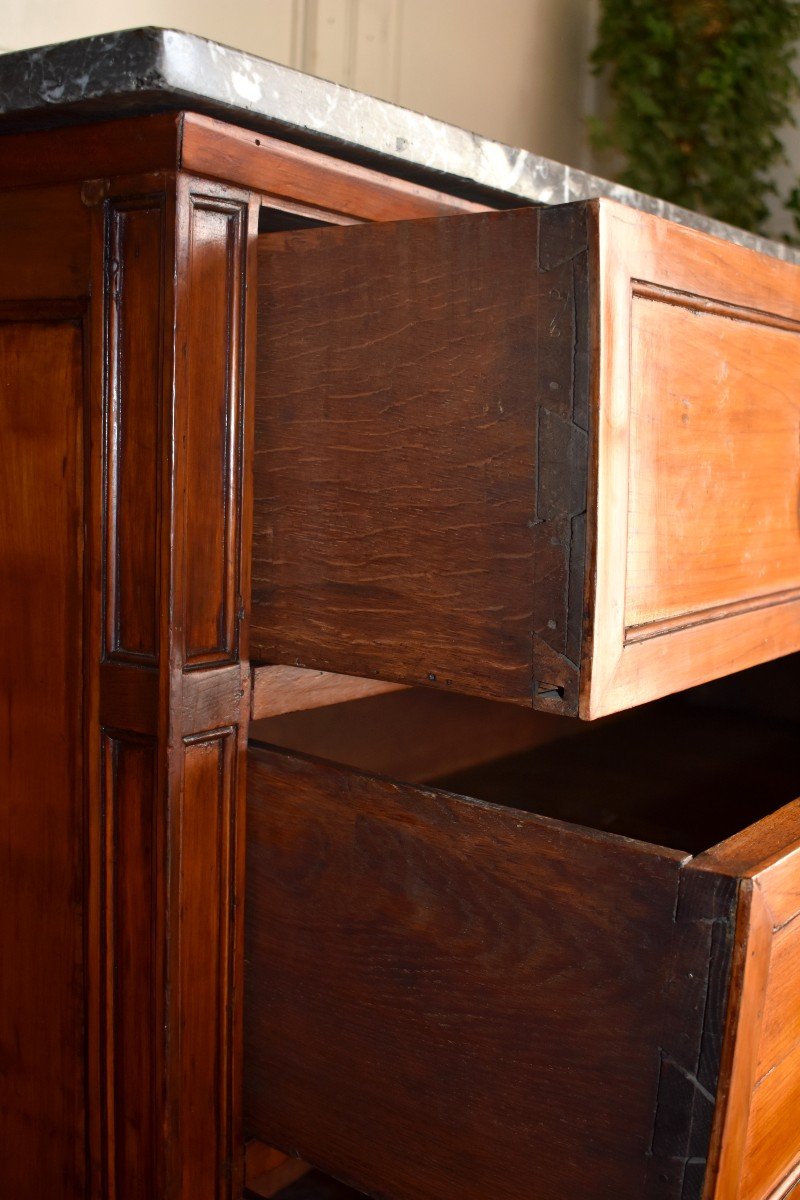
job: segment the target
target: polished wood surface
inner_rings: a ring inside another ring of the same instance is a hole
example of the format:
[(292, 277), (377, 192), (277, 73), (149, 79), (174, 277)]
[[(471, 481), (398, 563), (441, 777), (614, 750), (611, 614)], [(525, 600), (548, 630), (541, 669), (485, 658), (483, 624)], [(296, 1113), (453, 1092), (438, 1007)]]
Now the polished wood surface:
[(247, 186), (260, 192), (266, 205), (289, 203), (313, 204), (321, 211), (361, 221), (401, 220), (463, 212), (486, 212), (486, 206), (430, 187), (394, 178), (378, 171), (284, 142), (266, 135), (253, 133), (198, 114), (186, 113), (182, 121), (181, 166), (194, 173)]
[(238, 1131), (238, 1013), (233, 998), (242, 970), (237, 928), (243, 845), (241, 756), (249, 713), (249, 662), (238, 597), (247, 589), (245, 469), (248, 443), (245, 409), (245, 284), (249, 246), (254, 238), (258, 212), (248, 196), (182, 176), (113, 180), (94, 198), (97, 273), (107, 292), (96, 362), (100, 410), (95, 443), (104, 456), (98, 476), (104, 491), (93, 518), (103, 537), (98, 549), (98, 616), (102, 617), (99, 710), (104, 762), (100, 789), (102, 909), (100, 953), (105, 980), (101, 1173), (116, 1200), (152, 1195), (234, 1197), (241, 1177), (241, 1143)]
[[(627, 212), (622, 206), (601, 203), (598, 239), (601, 278), (596, 465), (589, 509), (596, 507), (595, 573), (590, 605), (591, 684), (585, 707), (595, 714), (691, 686), (797, 649), (799, 566), (795, 504), (800, 478), (797, 413), (783, 381), (794, 369), (800, 314), (800, 269), (669, 223)], [(684, 599), (681, 607), (664, 570), (667, 563), (682, 580)]]
[(723, 613), (789, 598), (800, 582), (800, 542), (797, 518), (800, 484), (797, 408), (792, 383), (800, 370), (800, 329), (767, 316), (690, 306), (682, 296), (635, 295), (631, 310), (632, 374), (630, 454), (638, 469), (630, 474), (628, 545), (626, 567), (625, 622), (627, 639), (667, 633), (690, 622), (719, 619)]
[[(84, 442), (83, 437), (84, 350), (82, 307), (42, 303), (26, 306), (0, 304), (0, 437), (4, 465), (0, 477), (0, 572), (3, 600), (0, 610), (0, 760), (2, 812), (0, 827), (0, 945), (0, 1189), (6, 1196), (29, 1200), (48, 1194), (78, 1200), (88, 1185), (86, 1110), (87, 1089), (84, 995), (87, 967), (84, 939), (86, 873), (83, 806), (82, 695), (73, 684), (82, 674), (83, 555), (82, 550)], [(15, 281), (3, 268), (2, 289), (6, 297)]]
[(594, 718), (796, 650), (800, 579), (798, 415), (790, 384), (799, 361), (800, 269), (602, 200), (547, 210), (476, 214), (454, 219), (264, 235), (259, 253), (260, 311), (256, 403), (254, 648), (270, 661), (446, 688)]
[(784, 808), (706, 857), (711, 870), (743, 871), (743, 904), (737, 933), (739, 968), (726, 1039), (727, 1112), (718, 1116), (715, 1150), (710, 1163), (715, 1183), (714, 1200), (762, 1200), (782, 1193), (785, 1180), (800, 1168), (800, 1138), (796, 1118), (800, 1096), (800, 1032), (798, 1028), (798, 995), (797, 944), (800, 916), (800, 801)]

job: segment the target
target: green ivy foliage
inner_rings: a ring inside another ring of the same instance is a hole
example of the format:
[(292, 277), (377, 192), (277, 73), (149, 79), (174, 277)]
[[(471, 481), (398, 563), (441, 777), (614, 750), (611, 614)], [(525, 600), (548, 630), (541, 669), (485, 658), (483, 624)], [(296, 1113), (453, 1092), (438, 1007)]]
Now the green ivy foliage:
[[(606, 74), (614, 111), (609, 123), (592, 122), (592, 140), (597, 147), (621, 150), (627, 165), (619, 181), (641, 190), (756, 232), (761, 232), (768, 214), (767, 199), (777, 191), (769, 173), (786, 156), (778, 134), (781, 126), (793, 122), (792, 101), (800, 95), (800, 86), (794, 72), (795, 44), (800, 36), (800, 2), (796, 0), (601, 0), (599, 39), (592, 56), (593, 71)], [(799, 196), (788, 207), (800, 209)]]

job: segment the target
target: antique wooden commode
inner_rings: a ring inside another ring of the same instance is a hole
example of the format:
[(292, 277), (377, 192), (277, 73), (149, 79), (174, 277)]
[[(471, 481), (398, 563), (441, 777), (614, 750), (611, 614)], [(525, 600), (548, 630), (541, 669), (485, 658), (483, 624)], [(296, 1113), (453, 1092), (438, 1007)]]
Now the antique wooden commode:
[(246, 1181), (263, 1196), (311, 1165), (367, 1193), (393, 1200), (783, 1200), (800, 1195), (800, 714), (800, 270), (796, 253), (548, 162), (182, 33), (142, 30), (0, 57), (0, 378), (2, 614), (0, 618), (0, 1195), (18, 1200), (238, 1200)]

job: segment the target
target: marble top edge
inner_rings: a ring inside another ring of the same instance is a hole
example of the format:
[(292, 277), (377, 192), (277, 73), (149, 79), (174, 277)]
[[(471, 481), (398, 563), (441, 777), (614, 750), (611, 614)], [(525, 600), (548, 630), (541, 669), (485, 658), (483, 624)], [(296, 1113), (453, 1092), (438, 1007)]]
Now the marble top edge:
[(379, 167), (383, 170), (468, 194), (486, 193), (538, 204), (555, 204), (602, 196), (790, 262), (800, 263), (800, 251), (529, 152), (496, 141), (242, 51), (175, 30), (150, 27), (109, 33), (0, 55), (0, 130), (45, 128), (77, 121), (167, 109), (192, 109)]

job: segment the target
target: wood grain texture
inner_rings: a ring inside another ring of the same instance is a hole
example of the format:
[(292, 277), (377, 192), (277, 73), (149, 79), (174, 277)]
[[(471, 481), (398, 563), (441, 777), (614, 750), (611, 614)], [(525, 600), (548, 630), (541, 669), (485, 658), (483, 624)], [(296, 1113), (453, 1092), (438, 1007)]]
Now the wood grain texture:
[(124, 1200), (157, 1193), (159, 1160), (158, 1095), (162, 1062), (158, 1032), (163, 1022), (163, 966), (158, 946), (159, 902), (162, 886), (158, 871), (162, 853), (157, 810), (157, 748), (155, 736), (103, 735), (103, 797), (105, 818), (103, 863), (105, 926), (114, 953), (107, 958), (104, 984), (105, 1022), (113, 1034), (113, 1053), (107, 1077), (107, 1109), (113, 1125), (107, 1132), (115, 1150), (111, 1158), (113, 1176), (105, 1181), (111, 1196)]
[(165, 315), (162, 289), (153, 285), (164, 276), (166, 248), (166, 196), (162, 194), (113, 201), (108, 205), (107, 252), (110, 268), (108, 311), (109, 396), (108, 401), (109, 442), (108, 446), (106, 551), (105, 654), (108, 659), (157, 665), (160, 651), (159, 614), (161, 554), (158, 503), (162, 451), (161, 388), (163, 368), (162, 334)]
[(402, 220), (450, 213), (486, 211), (486, 206), (432, 188), (395, 178), (375, 170), (339, 160), (330, 155), (310, 150), (194, 113), (185, 113), (182, 125), (181, 164), (184, 170), (232, 184), (238, 184), (260, 192), (266, 204), (288, 200), (312, 205), (315, 209), (371, 221)]
[(186, 189), (186, 260), (182, 280), (183, 303), (178, 315), (178, 337), (186, 338), (192, 352), (179, 361), (179, 385), (186, 395), (184, 422), (185, 452), (184, 485), (193, 502), (184, 505), (184, 557), (186, 607), (183, 630), (187, 666), (237, 661), (241, 598), (239, 568), (242, 489), (241, 465), (243, 432), (244, 304), (247, 202), (198, 188)]
[(380, 681), (284, 666), (261, 666), (253, 669), (251, 688), (252, 718), (257, 720), (334, 705), (402, 690), (403, 686)]
[(104, 180), (162, 170), (173, 171), (179, 166), (181, 113), (161, 113), (142, 117), (74, 125), (68, 129), (61, 128), (0, 136), (0, 186), (14, 188), (30, 185)]
[[(0, 227), (3, 231), (2, 298), (13, 297), (16, 301), (47, 299), (57, 300), (87, 295), (89, 290), (89, 252), (90, 224), (87, 210), (81, 201), (80, 191), (74, 187), (41, 186), (0, 192)], [(6, 139), (0, 137), (0, 151)]]
[[(245, 1120), (249, 1131), (364, 1189), (387, 1197), (518, 1197), (533, 1173), (548, 1194), (682, 1196), (688, 1162), (707, 1141), (710, 1118), (703, 1088), (715, 1089), (727, 986), (724, 954), (712, 945), (715, 927), (724, 928), (736, 890), (706, 874), (690, 877), (674, 924), (683, 855), (565, 825), (514, 810), (404, 785), (258, 747), (250, 751)], [(712, 986), (709, 967), (718, 956), (720, 980)], [(706, 1108), (693, 1116), (695, 1098)]]
[(785, 600), (800, 584), (798, 412), (791, 382), (800, 369), (800, 325), (734, 310), (703, 311), (675, 294), (657, 298), (634, 295), (631, 314), (632, 352), (631, 373), (637, 384), (631, 398), (631, 456), (637, 467), (630, 477), (625, 613), (626, 637), (642, 637), (715, 617), (738, 608)]
[(783, 1061), (800, 1042), (800, 936), (800, 921), (795, 917), (788, 925), (779, 928), (774, 936), (770, 965), (771, 983), (767, 990), (762, 1018), (762, 1029), (756, 1078), (760, 1080), (778, 1064)]
[[(3, 598), (0, 608), (0, 808), (0, 941), (3, 963), (0, 973), (0, 1193), (18, 1200), (37, 1200), (43, 1193), (82, 1200), (89, 1183), (86, 1118), (88, 1092), (84, 992), (86, 981), (86, 879), (82, 736), (83, 475), (84, 453), (83, 417), (84, 359), (81, 307), (41, 303), (35, 307), (5, 305), (0, 316), (0, 437), (4, 465), (0, 477), (0, 576)], [(1, 290), (8, 297), (15, 280), (5, 273), (6, 230), (0, 230), (4, 264)]]
[[(585, 255), (586, 227), (565, 236), (559, 254), (539, 272), (538, 212), (526, 211), (264, 237), (260, 253), (260, 300), (256, 421), (253, 652), (265, 660), (436, 686), (531, 704), (532, 690), (542, 707), (576, 707), (578, 631), (568, 625), (569, 588), (555, 564), (571, 555), (573, 513), (582, 511), (586, 469), (585, 436), (573, 418), (571, 389), (559, 395), (547, 381), (562, 376), (574, 359), (574, 323), (558, 327), (536, 376), (538, 335), (569, 308), (576, 256)], [(566, 502), (558, 476), (564, 445), (577, 466)], [(541, 606), (534, 611), (534, 557), (541, 559)], [(546, 620), (544, 592), (555, 597)]]
[[(789, 1172), (800, 1160), (800, 1135), (797, 1130), (796, 1115), (800, 1106), (800, 1043), (788, 1056), (774, 1065), (755, 1087), (749, 1114), (748, 1132), (740, 1194), (747, 1197), (766, 1197), (783, 1181)], [(794, 983), (796, 989), (798, 980), (795, 976)]]

